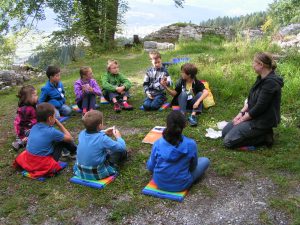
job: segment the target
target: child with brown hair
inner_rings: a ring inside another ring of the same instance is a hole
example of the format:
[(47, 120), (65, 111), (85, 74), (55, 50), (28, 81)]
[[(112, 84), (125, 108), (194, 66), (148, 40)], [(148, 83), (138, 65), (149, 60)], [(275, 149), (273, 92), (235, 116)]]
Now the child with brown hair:
[[(83, 123), (86, 129), (80, 132), (78, 139), (79, 142), (77, 150), (77, 158), (76, 163), (74, 166), (74, 174), (79, 177), (85, 179), (93, 180), (97, 180), (102, 179), (117, 173), (115, 165), (127, 158), (127, 154), (125, 141), (123, 140), (119, 131), (113, 127), (103, 130), (103, 114), (99, 111), (94, 110), (86, 113), (83, 118)], [(117, 139), (115, 140), (111, 139), (112, 135)]]
[(83, 115), (87, 112), (91, 110), (95, 109), (96, 101), (96, 96), (100, 96), (101, 94), (101, 90), (95, 79), (93, 79), (93, 73), (91, 67), (85, 66), (80, 68), (80, 79), (76, 80), (74, 84), (74, 90), (76, 97), (76, 102), (78, 106), (82, 111)]
[(19, 91), (17, 96), (19, 99), (18, 105), (17, 114), (14, 121), (14, 128), (17, 135), (16, 141), (13, 142), (12, 145), (15, 150), (17, 150), (25, 146), (27, 142), (28, 137), (31, 127), (37, 123), (36, 112), (36, 106), (38, 99), (37, 92), (35, 88), (31, 85), (27, 85), (22, 87)]
[[(171, 78), (168, 73), (166, 69), (163, 67), (160, 53), (155, 51), (149, 53), (149, 55), (151, 62), (153, 66), (149, 69), (148, 69), (144, 78), (144, 84), (143, 82), (144, 91), (147, 97), (144, 101), (143, 106), (144, 110), (158, 110), (163, 104), (166, 100), (166, 96), (165, 87), (166, 86), (170, 86), (171, 84)], [(164, 86), (162, 84), (166, 85)]]
[(203, 100), (208, 96), (209, 92), (205, 88), (204, 84), (199, 80), (197, 78), (198, 69), (195, 65), (190, 63), (187, 63), (181, 66), (181, 78), (176, 82), (175, 90), (171, 89), (164, 83), (162, 84), (170, 95), (173, 96), (172, 105), (179, 105), (182, 113), (185, 114), (187, 110), (191, 111), (191, 115), (188, 117), (188, 121), (190, 124), (190, 126), (197, 126), (197, 121), (196, 114), (202, 112), (203, 104)]
[[(58, 161), (61, 156), (63, 149), (69, 150), (73, 156), (76, 154), (76, 145), (73, 144), (73, 139), (71, 135), (67, 129), (56, 119), (55, 112), (55, 107), (48, 103), (42, 103), (36, 106), (37, 123), (31, 129), (28, 139), (27, 143), (26, 150), (17, 156), (13, 166), (16, 168), (20, 168), (24, 169), (29, 172), (31, 177), (36, 178), (46, 176), (52, 176), (56, 173), (62, 169), (62, 167)], [(59, 129), (54, 128), (55, 123)]]
[(105, 98), (114, 103), (114, 111), (116, 112), (120, 112), (122, 108), (126, 110), (131, 110), (134, 108), (127, 101), (130, 95), (129, 94), (129, 90), (131, 87), (131, 83), (123, 74), (119, 73), (119, 65), (118, 61), (114, 60), (108, 60), (107, 65), (107, 73), (104, 74), (102, 78), (102, 85), (103, 89), (105, 92)]

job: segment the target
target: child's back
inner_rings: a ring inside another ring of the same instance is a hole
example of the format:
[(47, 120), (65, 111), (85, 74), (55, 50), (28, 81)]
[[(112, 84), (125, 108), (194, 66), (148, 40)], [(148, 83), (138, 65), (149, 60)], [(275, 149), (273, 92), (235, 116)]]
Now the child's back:
[[(121, 137), (119, 131), (114, 129), (110, 129), (106, 131), (100, 131), (102, 128), (102, 119), (103, 117), (101, 112), (94, 110), (86, 113), (83, 118), (83, 122), (86, 128), (85, 130), (81, 131), (78, 137), (79, 143), (77, 149), (77, 158), (76, 163), (74, 166), (74, 171), (75, 175), (84, 179), (89, 179), (96, 180), (104, 178), (117, 173), (116, 169), (113, 165), (119, 162), (123, 159), (126, 154), (126, 146), (125, 142)], [(114, 141), (110, 136), (114, 135), (117, 141)]]

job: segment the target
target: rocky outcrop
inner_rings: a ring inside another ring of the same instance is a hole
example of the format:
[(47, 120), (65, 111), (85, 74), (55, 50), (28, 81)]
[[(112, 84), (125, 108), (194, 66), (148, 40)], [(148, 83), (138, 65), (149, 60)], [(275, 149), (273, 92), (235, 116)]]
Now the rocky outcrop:
[(234, 38), (235, 34), (233, 30), (229, 28), (221, 28), (208, 27), (200, 26), (193, 24), (174, 24), (164, 27), (163, 26), (160, 30), (150, 34), (145, 37), (144, 40), (152, 40), (162, 42), (170, 42), (174, 43), (180, 39), (194, 39), (198, 40), (201, 39), (203, 34), (215, 34), (224, 36), (224, 37), (229, 39)]
[(249, 29), (245, 30), (242, 30), (240, 33), (242, 37), (243, 38), (251, 41), (252, 40), (256, 40), (262, 38), (264, 34), (262, 30), (260, 29)]
[(27, 66), (21, 66), (14, 66), (9, 70), (4, 70), (0, 71), (0, 90), (4, 90), (9, 88), (12, 86), (21, 85), (26, 81), (30, 80), (33, 77), (37, 77), (46, 76), (41, 72), (35, 71), (31, 68)]
[(275, 42), (281, 47), (284, 48), (295, 47), (300, 49), (300, 24), (291, 24), (287, 26), (280, 29), (279, 33), (277, 34), (275, 38)]

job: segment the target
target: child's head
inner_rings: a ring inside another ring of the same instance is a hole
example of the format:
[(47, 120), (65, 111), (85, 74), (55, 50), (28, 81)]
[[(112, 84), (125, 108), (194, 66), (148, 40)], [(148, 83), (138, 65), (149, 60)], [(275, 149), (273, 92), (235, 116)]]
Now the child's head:
[(160, 53), (156, 51), (153, 51), (149, 53), (149, 55), (152, 65), (156, 68), (161, 68), (162, 66), (161, 58), (161, 54)]
[(36, 105), (36, 104), (38, 100), (37, 92), (35, 88), (31, 85), (25, 85), (27, 86), (23, 86), (19, 91), (17, 96), (19, 99), (18, 106), (20, 107), (26, 105), (32, 105), (32, 106)]
[(93, 73), (91, 67), (85, 66), (84, 66), (80, 68), (80, 75), (81, 79), (89, 80), (92, 79), (93, 75)]
[(182, 132), (186, 125), (186, 120), (184, 115), (179, 111), (172, 111), (167, 117), (167, 126), (165, 130), (163, 132), (163, 136), (166, 141), (175, 146), (177, 146), (182, 140)]
[(51, 83), (58, 83), (60, 80), (60, 68), (56, 66), (48, 66), (47, 71), (46, 69), (46, 74)]
[(50, 122), (52, 126), (55, 122), (55, 107), (52, 105), (48, 103), (45, 102), (40, 104), (36, 106), (37, 121), (40, 122), (48, 123)]
[(108, 60), (107, 65), (107, 71), (110, 72), (110, 73), (115, 75), (119, 73), (119, 65), (118, 61), (114, 60)]
[(83, 119), (83, 123), (85, 127), (88, 132), (94, 132), (99, 130), (102, 129), (103, 125), (103, 116), (102, 112), (101, 112), (97, 110), (91, 110), (93, 111), (89, 111), (84, 115)]
[(196, 78), (196, 75), (198, 71), (197, 67), (193, 64), (189, 63), (187, 63), (181, 66), (181, 75), (183, 80), (186, 80), (189, 76), (189, 78), (194, 79)]

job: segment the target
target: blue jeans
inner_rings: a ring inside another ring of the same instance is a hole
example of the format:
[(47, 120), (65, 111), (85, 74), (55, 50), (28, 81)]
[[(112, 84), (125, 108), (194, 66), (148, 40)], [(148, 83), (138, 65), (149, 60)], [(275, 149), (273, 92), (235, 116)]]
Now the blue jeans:
[(230, 122), (223, 128), (222, 132), (222, 136), (224, 139), (224, 143), (225, 147), (232, 148), (244, 146), (257, 146), (262, 144), (265, 142), (265, 138), (266, 132), (267, 134), (269, 130), (252, 128), (251, 123), (251, 121), (244, 121), (246, 122), (242, 122), (237, 125), (233, 125), (233, 124), (234, 123)]
[(91, 93), (87, 93), (85, 94), (84, 94), (82, 99), (81, 100), (77, 102), (78, 107), (81, 109), (86, 109), (88, 111), (91, 109), (95, 109), (96, 102), (96, 98), (95, 94)]
[(198, 163), (196, 168), (192, 171), (191, 172), (193, 178), (193, 182), (197, 181), (204, 173), (209, 166), (210, 164), (210, 160), (208, 158), (204, 157), (199, 157), (198, 159)]
[(203, 107), (203, 103), (201, 102), (198, 107), (197, 109), (193, 109), (193, 106), (196, 101), (201, 97), (202, 93), (202, 92), (197, 93), (191, 100), (188, 100), (188, 96), (186, 92), (181, 92), (179, 96), (178, 97), (178, 103), (182, 112), (184, 113), (188, 110), (191, 110), (195, 112), (202, 112)]
[(145, 110), (157, 110), (162, 106), (166, 99), (165, 94), (159, 94), (154, 97), (154, 99), (151, 99), (147, 97), (144, 101), (143, 106)]
[(62, 116), (68, 116), (70, 115), (72, 111), (71, 107), (67, 106), (69, 105), (63, 104), (61, 108), (58, 110), (59, 109), (55, 109), (55, 114), (56, 118), (58, 118)]

